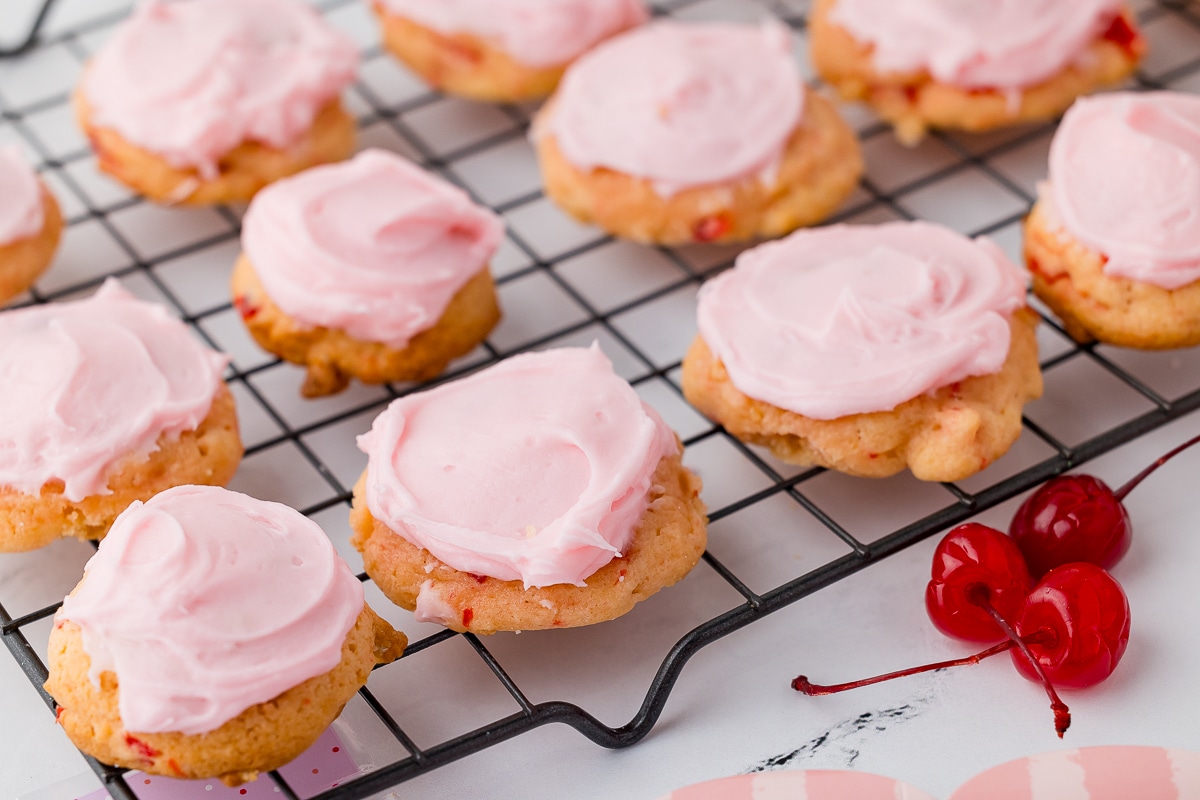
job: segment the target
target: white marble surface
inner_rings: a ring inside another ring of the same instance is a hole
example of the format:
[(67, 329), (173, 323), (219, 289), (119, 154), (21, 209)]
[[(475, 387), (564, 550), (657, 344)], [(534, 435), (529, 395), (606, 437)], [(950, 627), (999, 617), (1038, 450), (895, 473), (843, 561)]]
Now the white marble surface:
[[(1200, 611), (1193, 574), (1200, 566), (1199, 449), (1181, 457), (1129, 497), (1136, 543), (1114, 573), (1128, 591), (1134, 620), (1129, 652), (1114, 677), (1097, 688), (1065, 693), (1075, 724), (1060, 743), (1042, 690), (1019, 677), (1003, 656), (973, 668), (930, 674), (833, 697), (803, 698), (788, 687), (797, 672), (829, 683), (970, 652), (937, 633), (925, 618), (922, 597), (934, 540), (924, 542), (706, 648), (687, 665), (653, 733), (628, 751), (606, 751), (561, 724), (544, 727), (395, 788), (395, 797), (650, 799), (695, 781), (762, 768), (849, 768), (892, 775), (942, 798), (977, 771), (1015, 757), (1068, 746), (1138, 743), (1200, 750), (1200, 693), (1193, 682), (1200, 656)], [(66, 107), (83, 60), (104, 40), (124, 2), (63, 0), (51, 20), (52, 42), (19, 61), (0, 64), (0, 142), (19, 141), (40, 168), (71, 219), (60, 254), (37, 290), (65, 298), (114, 270), (136, 292), (198, 317), (197, 327), (253, 375), (233, 382), (245, 440), (255, 449), (234, 480), (240, 490), (306, 508), (338, 494), (364, 465), (353, 443), (386, 399), (382, 390), (359, 387), (319, 403), (299, 400), (300, 371), (273, 363), (248, 340), (224, 294), (240, 211), (163, 209), (141, 203), (99, 173)], [(525, 112), (437, 98), (375, 48), (376, 33), (363, 4), (335, 0), (321, 5), (368, 49), (360, 84), (346, 99), (362, 122), (362, 143), (388, 147), (420, 160), (436, 154), (445, 172), (503, 211), (512, 235), (494, 264), (506, 318), (488, 342), (498, 351), (599, 340), (617, 366), (686, 438), (709, 430), (667, 381), (644, 375), (677, 362), (694, 330), (695, 273), (728, 263), (730, 248), (682, 248), (672, 254), (611, 241), (565, 217), (536, 195), (536, 169), (521, 129)], [(912, 214), (971, 232), (988, 231), (1014, 256), (1020, 243), (1016, 219), (1043, 173), (1049, 128), (986, 136), (934, 138), (912, 151), (901, 148), (859, 108), (844, 110), (863, 134), (869, 179), (846, 207), (852, 222), (875, 222)], [(484, 642), (533, 701), (572, 700), (613, 726), (631, 719), (665, 653), (687, 630), (740, 603), (741, 599), (704, 563), (684, 581), (616, 621), (587, 629), (493, 636)], [(518, 710), (465, 641), (458, 637), (375, 673), (369, 687), (419, 745), (430, 746)], [(709, 550), (755, 590), (765, 591), (848, 551), (794, 502), (778, 495), (713, 524)], [(59, 800), (47, 787), (87, 770), (7, 651), (0, 650), (0, 796)], [(1029, 417), (1071, 445), (1149, 411), (1152, 405), (1087, 357), (1077, 357), (1048, 371), (1046, 396), (1027, 408)], [(802, 484), (804, 492), (851, 532), (868, 542), (951, 501), (945, 490), (901, 476), (876, 483), (827, 474)], [(0, 603), (17, 616), (55, 602), (75, 584), (91, 547), (63, 541), (36, 553), (0, 556)], [(1143, 77), (1200, 92), (1200, 28), (1145, 0), (1140, 4), (1154, 48)], [(690, 447), (687, 462), (704, 475), (708, 506), (716, 510), (771, 484), (770, 477), (719, 434)], [(1200, 387), (1200, 350), (1141, 355), (1102, 347), (1100, 352), (1170, 399)], [(1200, 428), (1200, 415), (1192, 414), (1084, 467), (1115, 485)], [(744, 18), (804, 9), (803, 0), (673, 2), (682, 16)], [(1010, 454), (962, 486), (974, 492), (1052, 454), (1028, 431)], [(356, 699), (343, 718), (380, 763), (403, 756)], [(362, 564), (347, 542), (346, 507), (339, 504), (314, 515), (354, 566)], [(373, 604), (416, 639), (433, 633), (367, 587)], [(0, 32), (12, 29), (33, 0), (0, 0)], [(1069, 350), (1069, 342), (1045, 326), (1039, 336), (1044, 358)], [(1017, 499), (978, 517), (1004, 527)], [(51, 623), (45, 620), (24, 630), (41, 652)], [(375, 107), (403, 110), (399, 129), (378, 118)], [(284, 427), (305, 432), (297, 441), (279, 440)], [(459, 364), (463, 368), (488, 357), (482, 349)], [(327, 465), (328, 475), (314, 470), (305, 454)], [(587, 320), (612, 311), (605, 324)]]

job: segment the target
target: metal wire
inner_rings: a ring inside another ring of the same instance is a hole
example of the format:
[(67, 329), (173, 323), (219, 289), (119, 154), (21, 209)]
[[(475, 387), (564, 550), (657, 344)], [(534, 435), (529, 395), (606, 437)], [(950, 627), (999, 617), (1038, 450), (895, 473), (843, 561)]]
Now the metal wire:
[(17, 43), (11, 46), (0, 48), (0, 59), (16, 57), (29, 51), (36, 45), (38, 35), (50, 11), (56, 0), (43, 0), (42, 4), (34, 15), (27, 33), (17, 39)]
[[(553, 722), (569, 726), (602, 747), (619, 748), (636, 744), (652, 730), (686, 664), (696, 653), (756, 621), (924, 539), (1038, 485), (1051, 476), (1077, 466), (1200, 408), (1200, 374), (1188, 391), (1173, 399), (1164, 397), (1091, 346), (1076, 346), (1041, 363), (1045, 373), (1083, 359), (1096, 365), (1147, 400), (1153, 409), (1071, 447), (1027, 417), (1024, 432), (1046, 443), (1055, 455), (974, 492), (947, 483), (945, 505), (919, 519), (902, 522), (884, 537), (865, 543), (846, 530), (806, 492), (806, 484), (824, 471), (814, 468), (789, 477), (721, 429), (712, 426), (685, 441), (690, 446), (721, 436), (770, 481), (769, 485), (709, 511), (713, 522), (782, 494), (848, 546), (850, 552), (760, 594), (709, 551), (703, 557), (708, 567), (744, 599), (741, 604), (696, 626), (667, 651), (648, 687), (627, 686), (629, 693), (644, 692), (641, 705), (628, 723), (608, 727), (581, 706), (562, 701), (533, 703), (483, 641), (470, 634), (461, 635), (520, 710), (430, 747), (420, 747), (368, 688), (361, 691), (362, 699), (408, 756), (319, 794), (317, 800), (358, 800)], [(681, 272), (680, 278), (602, 311), (553, 267), (612, 241), (603, 237), (546, 260), (517, 231), (509, 230), (509, 237), (530, 264), (497, 279), (499, 286), (539, 273), (586, 311), (586, 317), (507, 350), (488, 343), (488, 358), (494, 361), (597, 325), (640, 361), (644, 373), (633, 382), (665, 381), (676, 393), (678, 361), (662, 366), (615, 322), (621, 315), (700, 282), (730, 263), (697, 269), (672, 249), (660, 250)], [(143, 202), (135, 198), (107, 208), (98, 207), (66, 168), (87, 154), (60, 159), (29, 123), (29, 117), (67, 104), (65, 95), (17, 109), (0, 100), (0, 114), (36, 151), (46, 170), (52, 170), (86, 209), (70, 223), (96, 222), (129, 258), (129, 265), (111, 274), (146, 278), (211, 345), (216, 345), (203, 323), (230, 310), (228, 302), (192, 313), (152, 267), (238, 237), (238, 218), (228, 210), (220, 210), (231, 230), (154, 258), (144, 258), (109, 216)], [(385, 400), (374, 400), (303, 426), (294, 426), (250, 380), (279, 362), (230, 370), (229, 382), (240, 384), (268, 414), (281, 432), (247, 449), (247, 456), (290, 442), (329, 486), (334, 495), (300, 510), (309, 515), (349, 502), (350, 492), (306, 441), (308, 435), (365, 412), (410, 389), (389, 386)], [(1045, 135), (1054, 126), (1044, 125), (979, 152), (971, 152), (949, 135), (937, 139), (957, 156), (954, 164), (886, 192), (866, 178), (861, 185), (869, 199), (839, 215), (845, 219), (870, 207), (881, 207), (904, 219), (913, 217), (896, 198), (936, 182), (970, 165), (1029, 204), (1030, 194), (992, 166), (992, 160)], [(512, 130), (442, 155), (433, 152), (409, 127), (404, 116), (437, 100), (433, 93), (390, 106), (363, 82), (355, 90), (369, 108), (362, 124), (382, 123), (414, 148), (425, 165), (463, 184), (454, 165), (462, 158), (526, 135), (527, 120), (520, 108), (501, 107), (513, 122)], [(54, 703), (42, 688), (47, 669), (24, 630), (56, 612), (57, 603), (14, 618), (0, 603), (0, 629), (5, 645), (53, 714)], [(60, 43), (83, 61), (81, 37), (114, 21), (108, 16), (34, 45), (52, 0), (47, 0), (25, 42), (0, 58)], [(113, 799), (132, 800), (138, 796), (123, 778), (125, 771), (88, 760)], [(1200, 72), (1200, 52), (1196, 58), (1152, 79), (1140, 74), (1138, 84), (1151, 89)], [(97, 286), (103, 275), (45, 292), (33, 291), (33, 302), (50, 302)], [(1142, 23), (1156, 20), (1170, 8), (1200, 32), (1200, 15), (1177, 4), (1162, 2), (1142, 12)], [(411, 643), (405, 659), (461, 636), (447, 631)], [(976, 235), (998, 231), (1020, 220), (1025, 209), (971, 232)], [(540, 199), (539, 191), (493, 206), (501, 214)], [(802, 31), (805, 17), (782, 6), (776, 9), (788, 24)], [(296, 798), (296, 793), (278, 773), (270, 773), (285, 798)], [(696, 4), (696, 0), (669, 3), (671, 12)], [(452, 380), (474, 365), (440, 377), (435, 383)], [(349, 0), (323, 3), (326, 11), (344, 6)], [(863, 131), (863, 139), (881, 133), (882, 125)], [(1044, 317), (1045, 324), (1066, 335), (1055, 319)]]

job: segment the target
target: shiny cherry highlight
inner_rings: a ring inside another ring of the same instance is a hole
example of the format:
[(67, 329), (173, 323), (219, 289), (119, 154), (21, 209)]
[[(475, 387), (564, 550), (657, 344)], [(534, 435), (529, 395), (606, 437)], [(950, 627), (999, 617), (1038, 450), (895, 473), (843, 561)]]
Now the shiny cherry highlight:
[(1130, 548), (1132, 532), (1130, 519), (1122, 501), (1140, 482), (1177, 454), (1200, 441), (1199, 435), (1170, 451), (1115, 491), (1097, 478), (1087, 475), (1063, 475), (1048, 480), (1020, 506), (1010, 525), (1009, 532), (1024, 556), (1032, 577), (1039, 578), (1057, 566), (1074, 562), (1088, 562), (1109, 570)]
[[(1016, 633), (1022, 638), (1037, 637), (1037, 647), (1031, 647), (1038, 664), (1050, 680), (1059, 685), (1080, 688), (1095, 685), (1112, 674), (1126, 650), (1130, 633), (1130, 611), (1127, 596), (1118, 582), (1103, 569), (1091, 563), (1075, 563), (1057, 567), (1045, 575), (1028, 596), (1015, 620)], [(1032, 680), (1037, 680), (1034, 669), (1028, 661), (1014, 652), (1013, 661), (1018, 671)]]
[(932, 562), (931, 577), (925, 596), (927, 612), (935, 627), (947, 635), (968, 641), (995, 642), (1005, 638), (1005, 634), (992, 615), (970, 597), (984, 588), (987, 601), (1007, 620), (1014, 620), (1033, 583), (1021, 553), (1011, 538), (1000, 531), (978, 523), (966, 523), (951, 530), (937, 546)]

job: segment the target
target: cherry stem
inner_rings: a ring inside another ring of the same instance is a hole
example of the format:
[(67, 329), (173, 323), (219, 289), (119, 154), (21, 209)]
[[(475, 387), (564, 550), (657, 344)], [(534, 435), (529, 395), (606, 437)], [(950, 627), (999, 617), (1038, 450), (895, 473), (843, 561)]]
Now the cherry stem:
[(800, 675), (792, 681), (792, 688), (808, 696), (822, 696), (871, 685), (893, 679), (945, 668), (975, 664), (986, 658), (1012, 649), (1015, 645), (1011, 640), (993, 646), (973, 655), (905, 669), (873, 677), (840, 684), (824, 685), (811, 683), (806, 676)]
[[(1019, 648), (1040, 679), (1050, 700), (1050, 705), (1053, 712), (1057, 736), (1062, 739), (1071, 722), (1070, 710), (1060, 698), (1038, 660), (1030, 650), (1027, 641), (1021, 638), (1003, 616), (990, 602), (990, 591), (985, 584), (976, 582), (966, 587), (965, 594), (967, 600), (987, 612), (1015, 646)], [(1028, 638), (1036, 642), (1044, 638), (1041, 630)]]
[(1133, 477), (1117, 490), (1114, 495), (1118, 502), (1122, 501), (1135, 487), (1158, 468), (1179, 453), (1200, 442), (1200, 434), (1175, 448), (1158, 459), (1152, 464)]

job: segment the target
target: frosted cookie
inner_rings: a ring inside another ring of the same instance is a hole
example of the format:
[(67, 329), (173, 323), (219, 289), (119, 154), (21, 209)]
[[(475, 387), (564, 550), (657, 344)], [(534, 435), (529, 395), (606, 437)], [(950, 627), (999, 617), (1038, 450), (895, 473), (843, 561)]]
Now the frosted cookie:
[(265, 350), (308, 368), (302, 394), (313, 397), (342, 391), (351, 377), (370, 383), (432, 379), (452, 360), (467, 353), (483, 340), (501, 317), (488, 264), (503, 236), (503, 223), (494, 213), (473, 203), (466, 193), (399, 157), (380, 150), (368, 150), (348, 162), (316, 168), (272, 185), (256, 196), (243, 220), (243, 252), (231, 276), (234, 302), (253, 337)]
[(367, 572), (393, 602), (416, 613), (417, 619), (475, 633), (588, 625), (624, 614), (637, 602), (682, 579), (699, 560), (706, 543), (706, 521), (699, 479), (682, 465), (679, 440), (623, 379), (615, 375), (607, 358), (595, 347), (520, 355), (465, 378), (393, 401), (358, 443), (370, 460), (355, 489), (351, 515), (352, 543), (362, 552)]
[(246, 200), (266, 184), (314, 165), (344, 159), (353, 151), (355, 122), (341, 106), (339, 94), (355, 77), (358, 55), (354, 44), (300, 0), (149, 0), (141, 4), (88, 64), (75, 97), (77, 116), (95, 151), (100, 168), (139, 193), (159, 202), (201, 204)]
[(688, 786), (662, 796), (659, 800), (933, 800), (931, 796), (901, 781), (873, 774), (843, 770), (783, 770), (751, 773), (722, 778)]
[(290, 508), (215, 487), (180, 486), (130, 507), (119, 518), (56, 615), (49, 643), (47, 690), (58, 704), (58, 722), (75, 745), (101, 762), (177, 778), (219, 778), (233, 786), (287, 763), (313, 744), (367, 679), (374, 666), (396, 659), (407, 642), (364, 603), (362, 586), (317, 524)]
[(825, 218), (852, 192), (863, 169), (857, 139), (827, 100), (804, 87), (793, 57), (790, 34), (784, 27), (657, 22), (609, 40), (575, 62), (535, 122), (534, 137), (546, 194), (569, 213), (621, 237), (648, 243), (720, 242), (777, 236)]
[(682, 385), (688, 401), (739, 439), (767, 446), (780, 459), (798, 465), (818, 465), (857, 476), (886, 477), (907, 468), (920, 480), (957, 481), (979, 471), (1003, 454), (1020, 434), (1022, 404), (1041, 395), (1042, 385), (1035, 338), (1036, 316), (1025, 307), (1024, 276), (989, 239), (971, 240), (932, 223), (914, 222), (872, 226), (838, 226), (803, 232), (741, 253), (733, 269), (704, 284), (699, 294), (698, 334), (683, 362)]
[(1075, 800), (1125, 800), (1132, 797), (1178, 800), (1192, 800), (1200, 796), (1200, 752), (1145, 746), (1095, 746), (1039, 754), (1014, 760), (989, 769), (971, 778), (952, 794), (948, 800), (994, 800), (999, 797), (1014, 800), (1052, 800), (1069, 797)]
[(1175, 348), (1200, 344), (1200, 98), (1178, 93), (1157, 92), (1144, 94), (1120, 93), (1079, 100), (1065, 116), (1052, 141), (1048, 181), (1039, 187), (1039, 200), (1025, 222), (1025, 256), (1036, 294), (1061, 318), (1068, 333), (1082, 343), (1094, 340), (1121, 346), (1149, 349)]
[(382, 26), (385, 47), (431, 85), (445, 92), (477, 100), (511, 102), (542, 98), (553, 91), (568, 64), (602, 40), (644, 22), (648, 16), (643, 0), (375, 0), (374, 8)]
[(54, 197), (24, 160), (16, 147), (0, 147), (0, 255), (0, 306), (29, 288), (51, 263), (61, 235), (63, 222), (59, 207)]
[(232, 477), (242, 453), (233, 398), (221, 379), (227, 359), (199, 343), (184, 325), (158, 305), (137, 300), (111, 279), (94, 296), (82, 301), (25, 307), (0, 314), (0, 433), (0, 552), (30, 550), (64, 536), (101, 539), (117, 515), (135, 500), (144, 500), (171, 486), (190, 483), (223, 484)]
[(846, 99), (866, 101), (879, 115), (893, 124), (898, 138), (909, 144), (919, 141), (929, 127), (982, 131), (1016, 123), (1057, 117), (1079, 96), (1130, 77), (1147, 47), (1124, 0), (1036, 0), (1032, 2), (961, 2), (957, 0), (916, 0), (899, 4), (891, 0), (816, 0), (809, 21), (811, 53), (817, 72)]

